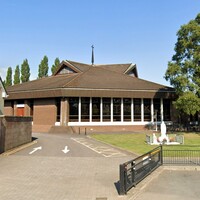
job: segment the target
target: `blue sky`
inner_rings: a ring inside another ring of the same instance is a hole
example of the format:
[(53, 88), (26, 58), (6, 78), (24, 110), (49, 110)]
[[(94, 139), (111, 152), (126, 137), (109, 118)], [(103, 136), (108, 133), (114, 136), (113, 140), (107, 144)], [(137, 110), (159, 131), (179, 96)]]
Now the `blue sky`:
[(45, 54), (49, 59), (49, 69), (57, 56), (61, 60), (71, 60), (91, 64), (91, 45), (94, 45), (95, 64), (120, 63), (135, 63), (138, 69), (139, 77), (151, 81), (166, 85), (170, 85), (163, 77), (167, 68), (167, 64), (174, 53), (174, 47), (177, 38), (176, 34), (182, 24), (186, 24), (200, 12), (200, 0), (96, 0), (0, 0), (0, 74), (4, 80), (8, 66), (12, 66), (14, 72), (16, 65), (21, 65), (24, 59), (28, 59), (31, 70), (31, 79), (37, 78), (38, 72), (38, 66)]

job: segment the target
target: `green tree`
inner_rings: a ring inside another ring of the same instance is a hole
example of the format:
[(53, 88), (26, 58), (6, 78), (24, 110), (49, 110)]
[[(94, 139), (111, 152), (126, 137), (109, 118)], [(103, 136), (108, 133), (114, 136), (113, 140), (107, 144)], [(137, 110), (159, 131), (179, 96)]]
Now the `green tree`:
[[(199, 101), (200, 93), (200, 12), (196, 17), (196, 18), (192, 20), (186, 24), (181, 26), (177, 33), (177, 41), (175, 45), (175, 53), (172, 58), (172, 60), (168, 63), (168, 67), (164, 77), (168, 81), (170, 81), (170, 84), (175, 88), (177, 93), (179, 97), (174, 104), (177, 109), (184, 112), (184, 113), (193, 115), (200, 110), (200, 99)], [(194, 104), (196, 105), (191, 105)]]
[(10, 67), (8, 67), (6, 78), (5, 83), (6, 88), (7, 87), (12, 85), (12, 68)]
[(19, 84), (20, 82), (20, 72), (19, 65), (17, 65), (15, 69), (14, 80), (14, 84)]
[(47, 77), (48, 75), (48, 68), (49, 70), (48, 63), (48, 57), (46, 56), (45, 55), (43, 59), (42, 59), (40, 64), (39, 65), (38, 74), (38, 78)]
[(21, 67), (21, 81), (22, 83), (27, 82), (29, 81), (30, 75), (30, 68), (28, 62), (28, 61), (29, 60), (25, 59), (22, 64)]
[(60, 63), (60, 62), (59, 58), (56, 58), (53, 65), (52, 64), (51, 70), (52, 74), (54, 74), (58, 68), (58, 67)]

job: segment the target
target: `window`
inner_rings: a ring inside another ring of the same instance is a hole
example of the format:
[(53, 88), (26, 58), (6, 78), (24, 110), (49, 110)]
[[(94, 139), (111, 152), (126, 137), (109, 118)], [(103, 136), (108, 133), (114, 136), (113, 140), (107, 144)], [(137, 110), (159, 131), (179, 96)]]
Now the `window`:
[(78, 122), (78, 115), (79, 111), (78, 113), (79, 107), (79, 98), (77, 97), (72, 97), (70, 98), (69, 99), (69, 121), (72, 122)]
[(121, 121), (121, 98), (113, 98), (113, 121)]
[(161, 117), (160, 104), (160, 99), (153, 99), (154, 109), (154, 116), (158, 118), (153, 121), (161, 121)]
[(124, 121), (131, 121), (131, 99), (129, 98), (125, 98), (123, 99), (123, 103), (124, 117)]
[(111, 121), (111, 99), (109, 98), (104, 98), (102, 99), (103, 103), (103, 121)]
[(144, 121), (151, 121), (151, 99), (145, 99), (143, 100), (144, 106)]
[(164, 117), (164, 121), (170, 121), (171, 120), (170, 111), (170, 100), (168, 99), (163, 99), (163, 107)]
[(92, 98), (92, 121), (100, 121), (100, 98)]
[(136, 98), (135, 100), (134, 98), (134, 121), (141, 121), (141, 99)]
[(34, 100), (32, 98), (30, 101), (30, 116), (33, 116), (34, 110)]
[(88, 97), (82, 97), (81, 100), (81, 121), (85, 122), (89, 122), (89, 112), (90, 108), (89, 110), (90, 104), (90, 98)]

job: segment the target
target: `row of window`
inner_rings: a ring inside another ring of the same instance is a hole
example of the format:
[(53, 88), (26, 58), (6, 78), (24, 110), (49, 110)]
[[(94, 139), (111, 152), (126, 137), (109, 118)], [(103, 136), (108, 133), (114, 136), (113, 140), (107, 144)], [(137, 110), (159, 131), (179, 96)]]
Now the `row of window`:
[[(114, 99), (109, 98), (105, 98), (93, 97), (94, 98), (86, 97), (69, 97), (69, 122), (76, 122), (80, 121), (85, 122), (93, 121), (91, 122), (121, 121), (129, 122), (134, 121), (152, 121), (152, 114), (156, 115), (155, 120), (161, 121), (161, 100), (157, 98), (153, 99), (154, 100), (143, 98), (145, 99), (137, 98), (132, 99), (130, 98), (112, 98)], [(170, 99), (163, 99), (163, 121), (171, 121), (170, 112)], [(60, 106), (61, 100), (59, 97), (56, 101), (57, 113), (57, 121), (60, 122), (60, 112), (61, 114)], [(32, 99), (29, 103), (30, 111), (30, 115), (33, 115), (34, 104)], [(24, 101), (18, 101), (17, 104), (24, 104)], [(151, 105), (153, 102), (153, 113), (151, 113)]]
[[(101, 112), (102, 114), (102, 121), (112, 121), (110, 120), (117, 121), (142, 121), (142, 116), (144, 121), (151, 121), (151, 115), (152, 117), (151, 108), (151, 99), (143, 99), (137, 98), (133, 99), (129, 98), (113, 98), (111, 104), (111, 98), (101, 98), (103, 99), (97, 97), (91, 98), (91, 108), (90, 105), (90, 97), (84, 97), (80, 98), (80, 103), (78, 97), (70, 97), (69, 100), (69, 122), (79, 122), (79, 113), (80, 115), (81, 122), (90, 122), (90, 116), (93, 122), (97, 122), (101, 121)], [(163, 99), (163, 115), (164, 121), (170, 121), (170, 100), (166, 99)], [(154, 112), (158, 121), (162, 120), (161, 119), (161, 103), (160, 99), (153, 99), (153, 104)], [(102, 105), (102, 112), (101, 109), (101, 103)], [(79, 102), (81, 106), (79, 108)]]

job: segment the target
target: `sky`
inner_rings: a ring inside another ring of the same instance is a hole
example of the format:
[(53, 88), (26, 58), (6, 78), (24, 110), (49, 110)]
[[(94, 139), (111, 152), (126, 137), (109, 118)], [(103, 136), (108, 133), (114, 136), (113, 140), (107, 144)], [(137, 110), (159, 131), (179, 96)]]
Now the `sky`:
[(97, 0), (0, 0), (0, 76), (5, 79), (8, 67), (12, 67), (13, 73), (17, 65), (21, 66), (24, 59), (28, 59), (31, 72), (31, 80), (36, 79), (38, 75), (38, 67), (45, 54), (49, 60), (49, 75), (51, 75), (51, 67), (56, 57), (61, 60), (69, 60), (91, 64), (91, 46), (94, 45), (94, 64), (132, 63), (137, 65), (139, 78), (166, 85), (170, 85), (163, 77), (166, 71), (168, 62), (170, 61), (174, 53), (174, 47), (177, 40), (176, 32), (180, 29), (181, 25), (186, 24), (191, 20), (195, 18), (200, 11), (200, 0)]

